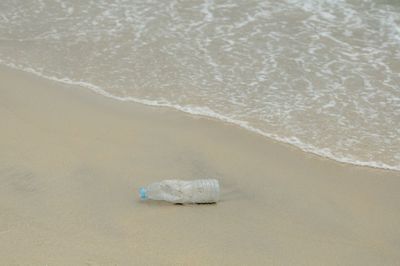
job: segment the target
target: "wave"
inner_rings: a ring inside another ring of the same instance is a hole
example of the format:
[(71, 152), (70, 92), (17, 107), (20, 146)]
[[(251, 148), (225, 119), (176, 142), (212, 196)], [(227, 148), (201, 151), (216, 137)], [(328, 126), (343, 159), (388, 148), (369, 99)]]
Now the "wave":
[(128, 96), (118, 96), (110, 93), (104, 89), (97, 85), (82, 81), (76, 81), (66, 77), (60, 78), (44, 74), (32, 68), (25, 67), (6, 62), (0, 59), (0, 64), (10, 68), (22, 71), (39, 76), (46, 79), (70, 85), (86, 88), (98, 94), (118, 101), (131, 102), (137, 103), (149, 106), (172, 108), (192, 115), (210, 118), (214, 119), (238, 126), (242, 128), (271, 139), (280, 142), (288, 144), (298, 148), (303, 151), (334, 160), (341, 163), (367, 167), (385, 169), (389, 170), (400, 171), (400, 165), (395, 166), (386, 164), (381, 162), (371, 161), (363, 161), (355, 159), (350, 156), (336, 156), (331, 150), (327, 148), (322, 149), (310, 144), (301, 141), (295, 137), (282, 137), (278, 135), (266, 132), (260, 129), (250, 125), (247, 121), (238, 120), (228, 116), (219, 113), (206, 106), (185, 105), (185, 106), (174, 104), (165, 100), (161, 101), (155, 100), (142, 99)]

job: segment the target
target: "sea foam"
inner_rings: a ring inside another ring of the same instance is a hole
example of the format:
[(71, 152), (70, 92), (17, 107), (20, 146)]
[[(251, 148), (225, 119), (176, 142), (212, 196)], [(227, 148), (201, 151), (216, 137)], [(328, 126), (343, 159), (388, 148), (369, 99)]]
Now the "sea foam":
[(219, 119), (276, 140), (294, 145), (305, 151), (347, 163), (396, 170), (400, 170), (400, 88), (400, 5), (363, 1), (297, 1), (293, 0), (240, 2), (236, 1), (163, 1), (103, 1), (74, 3), (60, 0), (52, 1), (43, 0), (34, 5), (24, 2), (3, 1), (0, 5), (0, 59), (3, 64), (39, 75), (60, 82), (85, 87), (102, 95), (121, 101), (130, 101), (155, 106), (169, 107), (188, 113)]

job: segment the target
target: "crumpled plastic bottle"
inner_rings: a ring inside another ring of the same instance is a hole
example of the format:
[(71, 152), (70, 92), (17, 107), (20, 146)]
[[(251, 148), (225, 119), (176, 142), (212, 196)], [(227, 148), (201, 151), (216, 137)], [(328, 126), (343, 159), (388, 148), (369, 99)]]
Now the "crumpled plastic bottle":
[(183, 204), (188, 203), (214, 203), (219, 201), (220, 193), (220, 188), (218, 180), (214, 179), (200, 179), (198, 180), (189, 181), (181, 180), (165, 180), (160, 182), (152, 183), (146, 187), (140, 188), (139, 192), (140, 194), (140, 198), (143, 200), (151, 199), (152, 200), (161, 200), (174, 203), (179, 203)]

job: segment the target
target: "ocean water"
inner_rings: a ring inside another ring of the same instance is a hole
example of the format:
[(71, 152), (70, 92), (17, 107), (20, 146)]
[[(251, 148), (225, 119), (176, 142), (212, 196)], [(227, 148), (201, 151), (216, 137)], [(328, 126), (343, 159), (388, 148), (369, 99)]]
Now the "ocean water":
[(224, 1), (210, 0), (142, 0), (138, 1), (118, 0), (69, 1), (59, 0), (1, 0), (0, 5), (0, 63), (62, 82), (80, 85), (117, 100), (138, 102), (146, 104), (170, 107), (193, 114), (212, 117), (241, 126), (270, 138), (292, 144), (304, 150), (342, 162), (396, 170), (400, 170), (400, 2), (379, 0), (228, 0)]

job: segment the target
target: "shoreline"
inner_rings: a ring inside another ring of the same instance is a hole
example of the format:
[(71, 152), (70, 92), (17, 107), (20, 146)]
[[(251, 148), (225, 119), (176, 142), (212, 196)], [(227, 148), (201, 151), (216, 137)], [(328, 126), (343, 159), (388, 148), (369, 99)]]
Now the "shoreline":
[[(207, 118), (192, 116), (172, 109), (151, 107), (129, 102), (117, 102), (90, 91), (56, 83), (21, 71), (0, 67), (0, 119), (3, 125), (0, 135), (0, 264), (58, 265), (113, 264), (123, 265), (136, 263), (172, 265), (177, 264), (210, 265), (277, 264), (331, 265), (344, 264), (371, 265), (400, 263), (400, 233), (397, 229), (400, 222), (400, 174), (396, 171), (345, 164), (302, 151), (289, 145), (272, 140), (234, 125)], [(194, 179), (214, 176), (221, 181), (221, 202), (214, 205), (192, 205), (178, 206), (160, 202), (140, 202), (137, 191), (139, 187), (155, 181), (170, 178)]]
[(29, 68), (27, 69), (16, 66), (13, 64), (5, 63), (0, 60), (0, 66), (28, 73), (54, 82), (58, 82), (68, 86), (78, 87), (82, 87), (102, 96), (121, 102), (128, 102), (136, 104), (140, 104), (153, 107), (164, 108), (168, 108), (183, 112), (189, 115), (212, 119), (224, 123), (228, 123), (240, 128), (253, 132), (269, 139), (270, 140), (293, 146), (301, 151), (315, 155), (341, 163), (357, 166), (381, 169), (400, 172), (400, 166), (393, 166), (382, 163), (361, 161), (348, 157), (339, 157), (333, 154), (330, 150), (325, 151), (310, 144), (303, 143), (296, 138), (288, 138), (279, 136), (271, 133), (267, 133), (255, 127), (247, 125), (247, 122), (233, 119), (217, 113), (211, 110), (205, 111), (203, 107), (188, 107), (176, 105), (168, 103), (161, 103), (156, 100), (147, 100), (130, 97), (118, 97), (95, 85), (85, 82), (78, 82), (68, 79), (62, 79), (50, 76), (48, 76)]

